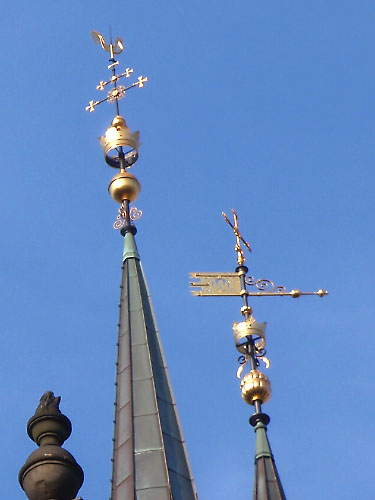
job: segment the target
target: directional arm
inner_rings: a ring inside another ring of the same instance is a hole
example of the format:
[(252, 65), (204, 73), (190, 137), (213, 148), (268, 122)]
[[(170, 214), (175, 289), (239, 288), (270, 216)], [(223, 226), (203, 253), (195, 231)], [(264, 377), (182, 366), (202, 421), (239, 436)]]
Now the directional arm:
[[(140, 76), (136, 82), (127, 87), (121, 86), (115, 86), (108, 92), (107, 97), (101, 100), (97, 101), (89, 101), (89, 105), (84, 110), (91, 112), (95, 111), (95, 107), (102, 103), (106, 101), (112, 102), (117, 101), (125, 96), (126, 91), (137, 86), (140, 88), (144, 87), (144, 83), (148, 81), (147, 77)], [(115, 75), (109, 82), (101, 81), (97, 87), (98, 90), (104, 90), (105, 86), (111, 83), (116, 83), (119, 78), (126, 76), (124, 72), (121, 76)]]
[(303, 295), (317, 295), (321, 297), (329, 293), (321, 289), (315, 292), (305, 292), (295, 289), (289, 291), (283, 286), (276, 286), (272, 281), (265, 279), (260, 279), (256, 280), (252, 277), (245, 278), (245, 285), (254, 286), (258, 291), (249, 291), (245, 288), (241, 287), (240, 273), (191, 273), (189, 277), (198, 280), (190, 283), (191, 291), (194, 296), (250, 296), (254, 297), (263, 296), (289, 296), (293, 298), (297, 298)]

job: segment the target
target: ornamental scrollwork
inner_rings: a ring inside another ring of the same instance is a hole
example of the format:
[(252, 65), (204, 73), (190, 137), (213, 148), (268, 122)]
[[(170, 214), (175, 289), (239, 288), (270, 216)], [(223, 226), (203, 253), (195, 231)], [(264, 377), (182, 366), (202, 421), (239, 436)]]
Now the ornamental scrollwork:
[[(116, 219), (114, 223), (113, 224), (113, 228), (117, 230), (121, 229), (122, 228), (126, 225), (127, 213), (126, 209), (124, 204), (122, 204), (119, 209), (119, 211)], [(129, 212), (129, 217), (132, 222), (139, 220), (142, 216), (143, 214), (142, 210), (139, 209), (135, 207), (132, 207)]]
[(285, 286), (279, 285), (275, 285), (271, 280), (265, 279), (260, 279), (256, 280), (253, 276), (249, 276), (245, 278), (245, 283), (250, 286), (255, 286), (258, 290), (270, 293), (278, 293), (287, 292), (287, 288)]

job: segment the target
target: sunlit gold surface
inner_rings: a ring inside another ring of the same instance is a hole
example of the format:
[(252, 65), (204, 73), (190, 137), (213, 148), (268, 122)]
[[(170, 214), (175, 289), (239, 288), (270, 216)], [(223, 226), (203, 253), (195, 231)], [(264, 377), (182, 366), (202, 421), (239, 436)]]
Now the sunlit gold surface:
[(259, 356), (258, 359), (264, 362), (266, 368), (267, 370), (270, 366), (270, 361), (268, 357), (266, 356)]
[(266, 345), (265, 334), (266, 322), (261, 323), (257, 322), (255, 318), (252, 316), (241, 322), (233, 322), (233, 334), (236, 347), (239, 352), (246, 355), (248, 351), (246, 346), (247, 338), (251, 336), (255, 341), (255, 345), (258, 351), (263, 351)]
[(117, 148), (122, 147), (132, 148), (131, 149), (138, 153), (139, 147), (139, 132), (137, 131), (133, 133), (130, 130), (127, 126), (126, 121), (121, 116), (117, 115), (112, 121), (111, 125), (106, 131), (105, 135), (100, 137), (99, 140), (102, 147), (105, 155), (115, 150), (117, 155)]
[(242, 306), (241, 309), (241, 313), (243, 316), (247, 316), (252, 314), (252, 310), (251, 306), (247, 305), (248, 306)]
[(139, 193), (141, 186), (139, 182), (136, 177), (131, 174), (127, 172), (121, 172), (114, 176), (109, 185), (108, 190), (113, 199), (118, 203), (122, 203), (126, 199), (132, 202), (136, 199)]
[(248, 250), (251, 251), (250, 245), (242, 236), (239, 231), (238, 226), (238, 218), (236, 213), (234, 209), (232, 209), (234, 223), (232, 224), (229, 220), (226, 214), (223, 211), (222, 214), (225, 220), (230, 226), (233, 230), (236, 237), (236, 244), (234, 248), (237, 253), (237, 261), (239, 266), (243, 266), (245, 259), (243, 250), (241, 246), (241, 241), (245, 245)]
[(141, 76), (139, 77), (138, 78), (138, 82), (136, 82), (135, 81), (134, 86), (138, 85), (140, 89), (141, 88), (144, 86), (144, 83), (148, 82), (148, 77), (145, 77)]
[[(130, 68), (126, 68), (125, 72), (121, 74), (117, 75), (112, 75), (111, 79), (108, 81), (100, 81), (98, 86), (95, 88), (98, 90), (104, 90), (105, 86), (109, 85), (111, 83), (113, 84), (123, 77), (129, 78), (132, 72), (133, 74), (134, 70)], [(119, 64), (116, 60), (116, 64), (112, 64), (107, 68), (110, 69), (114, 66), (118, 65)]]
[(91, 34), (95, 43), (100, 44), (103, 49), (104, 50), (110, 53), (110, 63), (107, 68), (112, 71), (112, 77), (107, 81), (101, 80), (95, 89), (102, 91), (111, 83), (112, 87), (107, 93), (107, 97), (99, 100), (91, 100), (85, 109), (90, 112), (94, 112), (96, 107), (97, 106), (104, 102), (116, 102), (117, 113), (118, 111), (118, 101), (123, 98), (128, 90), (137, 86), (140, 88), (144, 87), (144, 84), (148, 81), (148, 77), (141, 76), (137, 77), (137, 81), (126, 87), (122, 85), (117, 85), (118, 81), (123, 78), (129, 78), (134, 71), (132, 68), (128, 68), (122, 73), (116, 75), (116, 67), (120, 64), (115, 58), (115, 54), (120, 54), (125, 47), (121, 38), (117, 37), (114, 43), (107, 43), (102, 35), (96, 31), (92, 31)]
[(270, 398), (271, 394), (271, 385), (268, 377), (258, 370), (252, 370), (247, 374), (245, 375), (241, 381), (240, 388), (241, 386), (241, 394), (244, 401), (253, 406), (257, 399), (263, 403), (267, 402)]
[[(252, 286), (256, 288), (257, 292), (252, 292), (241, 288), (240, 276), (241, 270), (237, 273), (190, 273), (190, 277), (198, 281), (190, 282), (191, 290), (192, 295), (199, 296), (241, 296), (246, 295), (250, 297), (265, 296), (290, 296), (293, 298), (297, 298), (303, 295), (317, 295), (321, 297), (329, 293), (321, 289), (315, 292), (304, 292), (294, 289), (288, 291), (286, 287), (281, 285), (275, 285), (271, 280), (265, 279), (256, 279), (251, 276), (246, 277), (245, 281), (246, 285)], [(242, 314), (246, 315), (246, 307), (241, 309)]]
[(190, 273), (190, 278), (199, 280), (198, 281), (189, 283), (192, 288), (191, 294), (198, 296), (240, 296), (241, 288), (239, 277), (237, 273)]
[(103, 50), (104, 50), (110, 53), (111, 58), (113, 58), (114, 54), (118, 54), (122, 52), (124, 48), (124, 46), (123, 42), (121, 38), (117, 37), (114, 43), (108, 44), (100, 33), (96, 31), (91, 31), (91, 35), (95, 43), (100, 44)]

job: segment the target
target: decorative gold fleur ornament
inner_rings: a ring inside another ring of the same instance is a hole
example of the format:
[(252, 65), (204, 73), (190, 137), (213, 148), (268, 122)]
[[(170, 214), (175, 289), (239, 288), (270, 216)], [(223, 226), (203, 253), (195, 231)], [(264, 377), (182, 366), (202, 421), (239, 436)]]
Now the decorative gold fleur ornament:
[(115, 55), (120, 54), (124, 49), (123, 39), (117, 37), (115, 42), (107, 43), (103, 36), (98, 31), (91, 31), (94, 42), (100, 45), (102, 49), (110, 54), (108, 69), (111, 73), (111, 77), (107, 80), (101, 80), (95, 88), (99, 91), (107, 91), (106, 97), (98, 100), (91, 100), (85, 110), (93, 113), (97, 106), (104, 102), (115, 103), (116, 115), (104, 135), (99, 138), (104, 153), (106, 164), (121, 171), (110, 181), (108, 190), (113, 199), (120, 204), (117, 218), (113, 225), (115, 229), (128, 228), (132, 226), (131, 222), (139, 219), (143, 212), (135, 207), (130, 208), (130, 202), (135, 201), (142, 187), (136, 177), (126, 171), (137, 161), (140, 144), (138, 131), (132, 133), (128, 127), (125, 120), (119, 113), (119, 102), (131, 88), (137, 87), (142, 88), (147, 81), (148, 77), (140, 76), (131, 85), (121, 85), (120, 81), (130, 78), (134, 72), (133, 68), (128, 67), (121, 73), (115, 72), (119, 62), (115, 59)]

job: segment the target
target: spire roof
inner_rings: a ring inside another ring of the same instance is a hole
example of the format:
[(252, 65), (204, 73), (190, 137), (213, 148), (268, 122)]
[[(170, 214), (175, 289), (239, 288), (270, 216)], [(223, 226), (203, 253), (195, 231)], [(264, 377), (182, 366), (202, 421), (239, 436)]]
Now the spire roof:
[(119, 102), (132, 87), (142, 88), (148, 77), (139, 76), (137, 81), (127, 87), (117, 84), (132, 75), (134, 69), (126, 68), (125, 72), (118, 74), (115, 69), (119, 63), (113, 56), (122, 52), (125, 47), (120, 37), (113, 42), (107, 43), (101, 34), (95, 31), (91, 33), (95, 42), (110, 54), (108, 69), (113, 73), (109, 81), (101, 81), (96, 89), (101, 91), (110, 87), (106, 97), (97, 101), (90, 101), (85, 110), (92, 112), (104, 101), (115, 102), (116, 114), (105, 134), (100, 140), (107, 164), (121, 171), (111, 179), (108, 190), (113, 199), (120, 204), (117, 218), (113, 225), (124, 237), (124, 242), (117, 357), (115, 415), (112, 486), (112, 500), (193, 500), (197, 498), (183, 436), (149, 293), (135, 241), (136, 228), (132, 223), (142, 215), (142, 211), (130, 205), (138, 196), (141, 186), (136, 177), (126, 171), (138, 160), (139, 132), (131, 133), (124, 119), (119, 114)]
[(112, 500), (120, 500), (136, 498), (140, 500), (193, 500), (197, 498), (184, 440), (157, 327), (149, 293), (133, 233), (127, 230), (124, 240), (123, 269), (122, 274), (116, 386), (115, 423), (112, 492)]
[(255, 426), (256, 440), (255, 463), (255, 474), (253, 500), (286, 500), (286, 499), (278, 472), (275, 463), (267, 435), (267, 427), (265, 423), (259, 420)]

